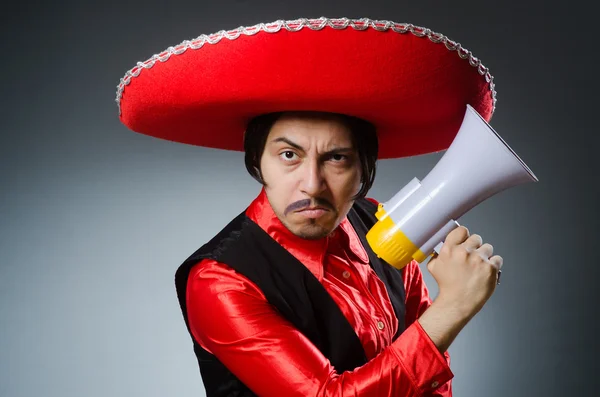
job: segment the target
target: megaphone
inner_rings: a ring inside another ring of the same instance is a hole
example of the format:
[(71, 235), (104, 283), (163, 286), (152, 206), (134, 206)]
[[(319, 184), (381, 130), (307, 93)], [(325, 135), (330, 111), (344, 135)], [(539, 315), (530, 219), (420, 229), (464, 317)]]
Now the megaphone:
[(388, 201), (379, 204), (376, 216), (378, 220), (366, 235), (367, 240), (376, 255), (400, 270), (413, 260), (421, 263), (435, 252), (439, 253), (446, 235), (459, 226), (457, 220), (475, 206), (493, 195), (514, 186), (538, 180), (532, 171), (482, 117), (468, 104), (463, 121), (451, 145), (441, 159), (422, 181), (414, 178)]

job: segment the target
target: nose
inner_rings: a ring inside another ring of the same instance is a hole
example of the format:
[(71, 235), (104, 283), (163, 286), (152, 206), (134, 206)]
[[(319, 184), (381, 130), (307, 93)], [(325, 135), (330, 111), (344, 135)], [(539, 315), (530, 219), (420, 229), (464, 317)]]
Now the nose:
[(326, 186), (325, 179), (323, 176), (321, 167), (319, 165), (318, 161), (313, 160), (306, 162), (303, 172), (301, 186), (300, 185), (301, 191), (309, 196), (313, 197), (317, 196), (324, 191)]

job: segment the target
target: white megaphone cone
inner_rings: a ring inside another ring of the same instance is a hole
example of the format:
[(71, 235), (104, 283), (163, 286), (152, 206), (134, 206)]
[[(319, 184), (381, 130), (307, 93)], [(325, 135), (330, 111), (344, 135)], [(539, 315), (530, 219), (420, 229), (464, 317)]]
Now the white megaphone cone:
[(367, 234), (367, 240), (374, 252), (392, 266), (400, 269), (414, 259), (421, 263), (435, 251), (438, 253), (447, 234), (460, 225), (455, 221), (472, 208), (489, 197), (510, 187), (529, 182), (538, 182), (537, 178), (529, 168), (480, 115), (468, 104), (464, 119), (453, 142), (444, 155), (421, 183), (416, 177), (388, 201), (380, 204), (376, 214), (378, 221)]

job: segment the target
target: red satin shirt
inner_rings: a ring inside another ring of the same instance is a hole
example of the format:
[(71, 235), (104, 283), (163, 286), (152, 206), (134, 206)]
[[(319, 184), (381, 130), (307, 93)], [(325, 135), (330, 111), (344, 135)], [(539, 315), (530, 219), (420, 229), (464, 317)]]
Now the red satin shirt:
[(255, 284), (225, 264), (206, 259), (193, 266), (188, 280), (186, 297), (189, 323), (193, 337), (202, 347), (216, 356), (222, 363), (257, 395), (266, 397), (323, 396), (452, 396), (451, 381), (453, 377), (448, 352), (442, 355), (416, 319), (432, 304), (417, 261), (413, 261), (402, 270), (406, 294), (405, 331), (392, 343), (392, 338), (399, 325), (384, 285), (369, 266), (367, 253), (346, 217), (331, 235), (319, 240), (306, 240), (294, 235), (282, 224), (274, 213), (263, 190), (247, 209), (246, 214), (309, 269), (329, 293), (354, 329), (364, 348), (368, 362), (356, 370), (339, 373), (314, 345), (272, 307)]

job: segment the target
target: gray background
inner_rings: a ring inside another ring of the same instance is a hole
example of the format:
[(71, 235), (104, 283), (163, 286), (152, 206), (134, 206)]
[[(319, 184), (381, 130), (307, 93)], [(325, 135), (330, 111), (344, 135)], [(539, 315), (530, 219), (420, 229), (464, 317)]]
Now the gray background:
[[(340, 2), (224, 1), (207, 2), (129, 2), (113, 6), (103, 2), (3, 5), (0, 113), (0, 397), (137, 396), (199, 396), (205, 394), (176, 298), (172, 277), (178, 264), (236, 215), (255, 197), (260, 187), (245, 172), (242, 153), (224, 152), (170, 143), (131, 132), (119, 122), (114, 100), (117, 82), (130, 67), (169, 46), (205, 33), (280, 19), (321, 16), (384, 19), (417, 24), (438, 31), (463, 44), (489, 67), (498, 87), (498, 107), (491, 124), (541, 179), (537, 184), (522, 185), (494, 196), (465, 215), (460, 221), (492, 244), (505, 260), (503, 283), (480, 314), (463, 331), (451, 347), (455, 396), (552, 396), (597, 394), (596, 294), (597, 266), (598, 177), (592, 168), (599, 143), (594, 124), (598, 91), (593, 30), (586, 17), (592, 13), (576, 0), (557, 4), (539, 1), (465, 2), (344, 1)], [(371, 196), (384, 201), (415, 176), (422, 179), (444, 153), (381, 162)], [(437, 287), (423, 266), (433, 296)]]

